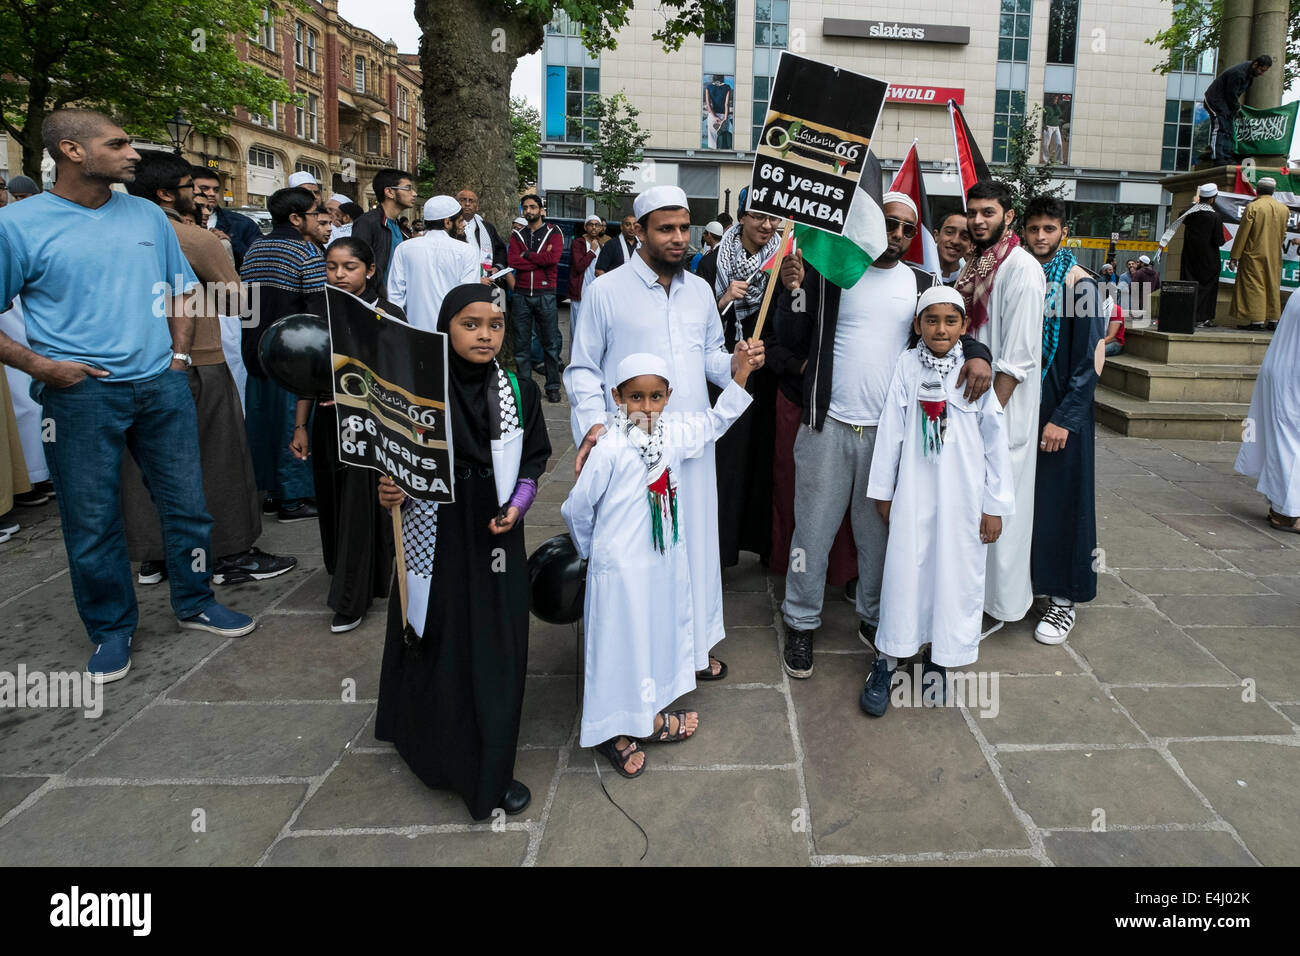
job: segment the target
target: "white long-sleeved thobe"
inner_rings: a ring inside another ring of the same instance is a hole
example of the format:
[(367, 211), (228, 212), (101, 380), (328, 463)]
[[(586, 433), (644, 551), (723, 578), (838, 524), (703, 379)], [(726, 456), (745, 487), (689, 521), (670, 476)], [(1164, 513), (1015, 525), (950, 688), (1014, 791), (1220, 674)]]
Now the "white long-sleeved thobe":
[(1242, 444), (1234, 466), (1237, 472), (1258, 480), (1257, 490), (1266, 496), (1274, 510), (1286, 516), (1300, 516), (1300, 371), (1300, 295), (1293, 292), (1283, 312), (1262, 363), (1254, 386)]
[[(608, 425), (614, 406), (610, 389), (618, 384), (615, 371), (622, 360), (633, 353), (652, 353), (667, 362), (673, 392), (665, 412), (701, 412), (710, 409), (707, 381), (725, 389), (730, 379), (730, 357), (725, 350), (723, 331), (711, 287), (701, 278), (685, 271), (674, 277), (667, 293), (640, 254), (634, 254), (627, 265), (597, 277), (584, 295), (579, 321), (573, 326), (570, 364), (564, 372), (564, 384), (572, 407), (571, 420), (575, 441), (579, 443), (594, 424)], [(683, 463), (679, 479), (684, 505), (678, 519), (692, 530), (687, 546), (696, 627), (706, 637), (696, 645), (709, 648), (725, 637), (717, 523), (717, 498), (714, 453), (711, 444), (697, 457)], [(708, 666), (706, 657), (697, 669)]]
[[(50, 473), (45, 458), (41, 435), (42, 407), (30, 397), (31, 376), (12, 366), (5, 366), (4, 371), (7, 377), (18, 432), (26, 464), (29, 479), (33, 484), (50, 479)], [(0, 312), (0, 331), (24, 347), (29, 346), (25, 331), (25, 323), (20, 298), (15, 298), (7, 311)]]
[(1030, 569), (1041, 384), (1042, 327), (1045, 308), (1046, 282), (1042, 266), (1024, 247), (1015, 247), (996, 271), (988, 307), (989, 320), (974, 333), (977, 340), (991, 349), (993, 374), (1006, 373), (1019, 381), (1005, 409), (1011, 472), (1016, 496), (1014, 516), (1004, 522), (1001, 538), (988, 548), (984, 609), (990, 616), (1003, 621), (1019, 621), (1030, 609), (1033, 599)]
[(1012, 481), (1004, 412), (991, 388), (974, 403), (968, 402), (957, 382), (961, 364), (947, 375), (947, 427), (941, 453), (929, 458), (923, 454), (918, 386), (926, 373), (915, 349), (905, 352), (897, 363), (879, 423), (866, 496), (892, 502), (875, 646), (879, 652), (898, 658), (912, 657), (926, 643), (931, 643), (931, 660), (943, 667), (962, 667), (977, 660), (985, 592), (986, 545), (980, 541), (981, 514), (1004, 516), (1004, 527), (1018, 504)]
[(419, 237), (401, 242), (393, 251), (387, 274), (387, 300), (404, 310), (411, 326), (427, 331), (436, 331), (438, 315), (442, 302), (448, 291), (458, 285), (478, 282), (481, 275), (477, 246), (453, 238), (444, 231), (435, 231)]
[(702, 534), (716, 538), (716, 531), (689, 523), (687, 491), (680, 479), (683, 465), (701, 455), (747, 409), (752, 397), (733, 381), (709, 412), (665, 414), (664, 462), (678, 482), (678, 542), (673, 544), (670, 520), (664, 519), (665, 552), (659, 553), (652, 544), (646, 468), (638, 452), (618, 430), (607, 432), (597, 443), (561, 510), (580, 556), (589, 559), (584, 611), (586, 644), (580, 746), (589, 747), (622, 735), (644, 738), (652, 733), (655, 714), (695, 687), (695, 673), (708, 666), (709, 636), (696, 628), (688, 552), (692, 539)]

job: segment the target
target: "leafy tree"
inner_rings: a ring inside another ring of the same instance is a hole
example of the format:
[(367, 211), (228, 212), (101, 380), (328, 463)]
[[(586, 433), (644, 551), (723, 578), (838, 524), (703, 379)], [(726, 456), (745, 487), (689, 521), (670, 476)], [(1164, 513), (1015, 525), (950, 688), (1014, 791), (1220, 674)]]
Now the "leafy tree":
[[(1218, 50), (1223, 22), (1223, 0), (1170, 0), (1173, 4), (1173, 19), (1171, 25), (1145, 42), (1163, 49), (1166, 58), (1153, 69), (1162, 74), (1182, 69), (1185, 59), (1193, 60), (1207, 51)], [(1288, 28), (1285, 46), (1284, 89), (1289, 89), (1300, 77), (1300, 0), (1289, 0)], [(1234, 64), (1222, 63), (1218, 66), (1220, 70)]]
[(23, 172), (39, 180), (42, 151), (40, 132), (45, 117), (56, 108), (74, 105), (98, 109), (119, 118), (128, 132), (166, 141), (164, 123), (179, 109), (198, 133), (218, 134), (228, 119), (220, 113), (240, 106), (255, 112), (266, 112), (272, 100), (293, 101), (289, 88), (253, 64), (241, 62), (232, 39), (250, 35), (260, 23), (264, 5), (280, 10), (301, 0), (96, 0), (8, 0), (0, 6), (0, 123), (23, 147)]
[(418, 195), (433, 195), (433, 186), (435, 169), (430, 159), (426, 156), (418, 162), (415, 172)]
[(636, 186), (635, 181), (624, 178), (624, 174), (641, 160), (643, 147), (649, 139), (649, 131), (642, 129), (637, 120), (639, 112), (621, 91), (608, 98), (593, 97), (584, 110), (584, 124), (596, 134), (595, 142), (584, 145), (578, 153), (593, 169), (593, 175), (602, 183), (599, 190), (577, 185), (576, 191), (595, 199), (598, 208), (606, 216), (612, 216), (620, 209), (624, 196)]
[(539, 111), (522, 97), (510, 97), (510, 108), (512, 148), (517, 176), (517, 185), (520, 193), (537, 184), (541, 134), (541, 117)]
[(1056, 167), (1048, 161), (1039, 165), (1033, 162), (1040, 150), (1040, 107), (1036, 106), (1022, 120), (1012, 120), (1008, 128), (1007, 161), (990, 169), (994, 176), (1006, 184), (1011, 191), (1018, 222), (1029, 199), (1038, 195), (1064, 196), (1064, 185), (1051, 182), (1056, 176)]
[[(480, 196), (485, 215), (503, 224), (517, 204), (517, 173), (512, 150), (509, 97), (510, 81), (518, 59), (541, 48), (547, 26), (558, 13), (581, 25), (582, 44), (593, 54), (616, 47), (616, 32), (627, 26), (635, 0), (415, 0), (415, 16), (423, 31), (420, 54), (424, 81), (424, 104), (430, 156), (437, 170), (437, 191), (453, 193), (462, 188), (473, 188)], [(729, 21), (729, 0), (658, 0), (656, 18), (662, 18), (653, 38), (667, 50), (678, 50), (686, 37), (717, 29)]]

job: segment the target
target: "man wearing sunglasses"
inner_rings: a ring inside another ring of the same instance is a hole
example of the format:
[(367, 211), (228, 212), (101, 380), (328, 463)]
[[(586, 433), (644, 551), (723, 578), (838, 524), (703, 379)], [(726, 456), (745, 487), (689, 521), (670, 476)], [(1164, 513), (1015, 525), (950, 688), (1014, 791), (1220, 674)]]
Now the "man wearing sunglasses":
[(409, 173), (395, 169), (385, 169), (377, 173), (373, 181), (374, 194), (380, 205), (361, 216), (353, 223), (352, 237), (368, 243), (374, 253), (376, 270), (367, 287), (367, 295), (375, 297), (386, 294), (388, 269), (393, 250), (403, 241), (412, 237), (409, 226), (401, 216), (407, 210), (413, 208), (416, 202), (416, 188)]
[[(918, 210), (908, 195), (891, 191), (882, 198), (888, 246), (851, 288), (841, 289), (825, 280), (798, 253), (782, 262), (781, 279), (783, 286), (776, 319), (778, 338), (797, 356), (804, 356), (802, 424), (795, 441), (795, 520), (791, 554), (802, 558), (790, 562), (782, 611), (786, 629), (783, 666), (790, 677), (807, 678), (813, 673), (813, 634), (820, 627), (829, 552), (847, 508), (859, 559), (855, 600), (861, 640), (871, 647), (878, 621), (887, 527), (866, 493), (877, 428), (896, 361), (908, 344), (918, 293), (938, 283), (938, 277), (902, 260), (917, 232)], [(961, 340), (967, 360), (962, 376), (968, 398), (974, 399), (992, 383), (991, 353), (966, 336)]]

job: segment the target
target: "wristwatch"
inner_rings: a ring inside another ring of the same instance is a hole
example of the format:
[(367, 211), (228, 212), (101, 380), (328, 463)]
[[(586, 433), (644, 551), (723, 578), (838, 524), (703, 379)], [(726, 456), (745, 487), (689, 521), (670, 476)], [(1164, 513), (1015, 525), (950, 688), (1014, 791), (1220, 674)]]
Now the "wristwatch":
[(172, 361), (181, 361), (185, 364), (187, 368), (192, 366), (192, 359), (190, 355), (186, 353), (174, 352), (171, 357)]

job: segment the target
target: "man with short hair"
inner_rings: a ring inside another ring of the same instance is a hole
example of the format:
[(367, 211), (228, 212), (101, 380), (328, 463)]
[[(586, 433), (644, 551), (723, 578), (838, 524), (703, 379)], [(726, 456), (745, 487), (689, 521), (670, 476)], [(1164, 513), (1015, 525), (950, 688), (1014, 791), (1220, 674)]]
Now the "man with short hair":
[(985, 634), (1001, 627), (1004, 622), (1020, 620), (1029, 611), (1033, 598), (1030, 571), (1041, 376), (1043, 312), (1046, 282), (1041, 265), (1021, 244), (1013, 229), (1015, 214), (1011, 192), (1004, 183), (994, 180), (977, 182), (967, 194), (968, 225), (975, 248), (955, 286), (967, 304), (969, 333), (992, 350), (995, 392), (1005, 411), (1016, 502), (1014, 515), (1004, 518), (1002, 536), (988, 548), (985, 611), (992, 619)]
[(285, 188), (272, 194), (267, 203), (274, 226), (272, 232), (255, 243), (246, 254), (241, 274), (253, 306), (254, 320), (243, 327), (243, 359), (249, 375), (246, 386), (246, 423), (248, 443), (259, 488), (269, 496), (263, 501), (263, 514), (275, 513), (282, 524), (317, 518), (311, 463), (297, 460), (289, 448), (295, 428), (297, 398), (264, 374), (258, 352), (259, 341), (269, 326), (284, 316), (308, 312), (308, 297), (325, 286), (325, 262), (313, 237), (319, 229), (318, 204), (307, 189)]
[[(212, 545), (217, 557), (213, 575), (214, 584), (233, 584), (276, 577), (296, 567), (296, 559), (268, 554), (253, 546), (262, 531), (260, 500), (247, 444), (240, 400), (222, 350), (220, 314), (238, 315), (243, 311), (241, 281), (219, 239), (206, 230), (180, 222), (181, 215), (194, 209), (193, 175), (187, 162), (171, 153), (149, 151), (137, 164), (135, 179), (128, 184), (128, 192), (157, 204), (169, 219), (185, 256), (204, 287), (199, 297), (188, 377), (198, 420), (198, 449), (206, 504), (213, 520)], [(168, 576), (157, 511), (135, 462), (124, 458), (122, 480), (122, 500), (128, 548), (141, 565), (138, 582), (154, 585)]]
[(204, 200), (209, 211), (207, 228), (224, 234), (230, 241), (236, 269), (241, 267), (244, 256), (251, 245), (262, 237), (261, 229), (251, 218), (227, 209), (220, 200), (218, 192), (220, 188), (220, 179), (218, 174), (204, 167), (192, 166), (196, 195)]
[(597, 259), (594, 274), (598, 277), (631, 260), (637, 248), (637, 219), (630, 214), (622, 218), (620, 226), (620, 235), (605, 243)]
[(559, 403), (561, 393), (561, 375), (560, 370), (562, 339), (559, 327), (556, 292), (557, 282), (557, 267), (563, 252), (563, 235), (557, 227), (544, 221), (544, 208), (540, 195), (528, 194), (521, 199), (521, 207), (527, 226), (512, 233), (508, 248), (507, 258), (516, 275), (515, 291), (511, 305), (511, 322), (514, 333), (516, 370), (521, 377), (529, 377), (532, 367), (530, 351), (535, 321), (539, 326), (545, 357), (546, 384), (545, 391), (548, 402)]
[(377, 172), (372, 183), (378, 206), (354, 221), (351, 236), (369, 244), (375, 256), (375, 273), (367, 285), (368, 295), (379, 296), (387, 286), (387, 275), (392, 253), (402, 241), (412, 237), (408, 227), (401, 214), (416, 204), (416, 188), (409, 173), (394, 169), (385, 169)]
[(1272, 57), (1262, 54), (1250, 61), (1244, 61), (1226, 69), (1212, 81), (1203, 96), (1203, 104), (1211, 120), (1210, 144), (1211, 161), (1213, 165), (1232, 165), (1235, 161), (1234, 119), (1240, 108), (1240, 99), (1249, 89), (1254, 79), (1268, 71), (1272, 65)]
[(1256, 185), (1257, 197), (1244, 207), (1230, 253), (1229, 268), (1236, 272), (1232, 313), (1238, 327), (1258, 331), (1274, 328), (1281, 313), (1280, 288), (1282, 272), (1282, 248), (1286, 238), (1288, 208), (1274, 197), (1277, 182), (1271, 178), (1261, 178)]
[[(742, 360), (760, 368), (764, 353), (762, 343), (738, 342), (734, 355), (728, 357), (713, 292), (705, 281), (685, 270), (690, 232), (690, 215), (685, 193), (676, 186), (654, 186), (639, 195), (634, 202), (640, 247), (628, 266), (596, 280), (584, 295), (584, 306), (573, 332), (571, 363), (563, 374), (571, 405), (574, 440), (579, 444), (574, 473), (579, 473), (615, 407), (609, 390), (616, 385), (618, 364), (630, 354), (656, 354), (668, 364), (672, 392), (668, 411), (699, 414), (709, 410), (708, 382), (724, 388)], [(695, 670), (720, 677), (724, 666), (708, 653), (725, 635), (717, 534), (691, 534), (685, 542), (690, 575), (695, 635)], [(717, 495), (713, 447), (709, 447), (698, 457), (684, 462), (677, 478), (683, 500), (690, 503), (692, 528), (717, 528)]]
[(430, 227), (426, 235), (402, 243), (395, 251), (389, 267), (386, 297), (392, 304), (404, 310), (410, 325), (429, 331), (435, 331), (443, 299), (455, 286), (480, 282), (481, 272), (477, 247), (465, 241), (466, 224), (461, 215), (462, 205), (450, 195), (434, 196), (424, 204), (423, 217)]
[(317, 206), (310, 211), (308, 221), (310, 238), (322, 251), (327, 248), (334, 225), (334, 218), (328, 209), (325, 203), (318, 202)]
[[(256, 622), (217, 603), (210, 588), (212, 523), (203, 500), (195, 407), (185, 376), (194, 330), (187, 297), (198, 283), (165, 216), (155, 205), (111, 189), (111, 184), (131, 181), (140, 158), (126, 133), (104, 115), (88, 110), (63, 108), (49, 113), (41, 128), (43, 146), (55, 158), (57, 181), (52, 190), (15, 205), (0, 217), (0, 304), (21, 294), (30, 349), (0, 333), (0, 361), (31, 374), (53, 439), (45, 447), (56, 491), (74, 598), (82, 621), (97, 649), (86, 667), (93, 680), (106, 683), (126, 676), (138, 614), (123, 529), (119, 495), (120, 464), (125, 449), (140, 463), (159, 508), (171, 581), (171, 604), (180, 626), (235, 638), (253, 631)], [(86, 243), (87, 222), (111, 241)]]
[(485, 273), (491, 273), (505, 267), (507, 260), (507, 247), (494, 227), (478, 213), (479, 201), (476, 193), (468, 189), (463, 189), (454, 196), (461, 206), (465, 229), (466, 240), (479, 251), (479, 258)]
[(290, 175), (288, 181), (288, 188), (301, 188), (307, 190), (318, 203), (321, 199), (321, 189), (316, 177), (310, 172), (299, 170)]
[[(878, 622), (887, 527), (866, 492), (878, 427), (893, 370), (911, 335), (918, 293), (938, 283), (936, 276), (903, 260), (917, 231), (919, 213), (910, 195), (890, 191), (881, 198), (888, 245), (854, 284), (843, 290), (827, 281), (797, 253), (783, 261), (776, 324), (782, 344), (795, 356), (804, 356), (802, 427), (794, 440), (794, 528), (789, 551), (802, 559), (789, 561), (781, 610), (785, 628), (783, 666), (789, 677), (810, 678), (814, 668), (813, 641), (821, 624), (830, 551), (847, 510), (857, 550), (858, 581), (855, 593), (859, 639), (872, 647)], [(965, 336), (967, 364), (962, 378), (972, 399), (984, 393), (992, 377), (988, 351)]]
[(1068, 236), (1065, 203), (1053, 196), (1033, 197), (1026, 205), (1023, 228), (1026, 248), (1042, 267), (1046, 283), (1041, 354), (1041, 389), (1031, 552), (1032, 592), (1047, 596), (1046, 610), (1035, 631), (1035, 639), (1046, 646), (1064, 643), (1076, 622), (1076, 604), (1094, 600), (1097, 592), (1095, 496), (1094, 393), (1098, 378), (1096, 359), (1098, 346), (1105, 336), (1107, 302), (1098, 284), (1062, 243)]
[(943, 284), (952, 285), (957, 279), (973, 246), (967, 222), (967, 216), (963, 210), (942, 216), (935, 229), (934, 235), (941, 269), (940, 277)]

